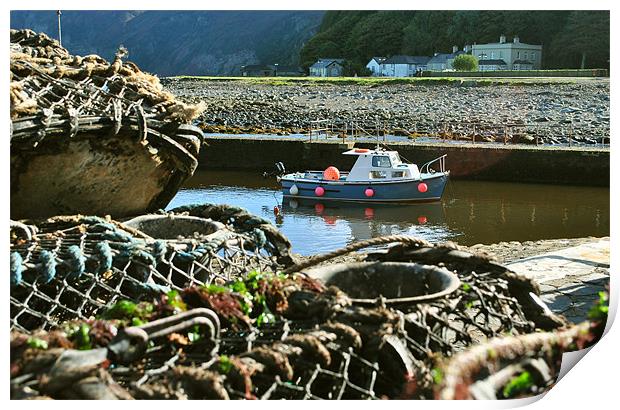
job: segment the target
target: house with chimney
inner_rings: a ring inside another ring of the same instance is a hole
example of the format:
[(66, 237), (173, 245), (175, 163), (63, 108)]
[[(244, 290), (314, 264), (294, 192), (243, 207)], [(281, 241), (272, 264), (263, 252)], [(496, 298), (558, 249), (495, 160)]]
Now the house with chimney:
[(427, 65), (427, 70), (432, 71), (442, 71), (453, 70), (452, 63), (457, 56), (467, 52), (463, 50), (459, 50), (457, 46), (455, 45), (452, 50), (452, 53), (435, 53), (433, 57), (430, 58)]
[(542, 45), (536, 45), (521, 43), (519, 37), (515, 36), (512, 42), (506, 42), (506, 35), (501, 35), (498, 43), (476, 44), (471, 45), (472, 54), (478, 58), (480, 71), (507, 70), (535, 70), (541, 68), (542, 54)]

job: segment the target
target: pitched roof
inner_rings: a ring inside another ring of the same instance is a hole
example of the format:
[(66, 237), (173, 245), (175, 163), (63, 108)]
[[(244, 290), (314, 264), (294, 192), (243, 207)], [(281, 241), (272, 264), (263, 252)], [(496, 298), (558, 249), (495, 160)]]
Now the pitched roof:
[(430, 57), (426, 56), (417, 56), (399, 55), (395, 55), (383, 61), (382, 64), (420, 64), (420, 65), (429, 63)]
[(483, 60), (479, 60), (479, 65), (507, 65), (505, 61), (501, 59), (488, 59)]
[(341, 65), (343, 64), (345, 60), (343, 59), (336, 58), (332, 58), (326, 59), (322, 58), (317, 60), (311, 67), (312, 68), (324, 68), (334, 63), (336, 63)]
[(465, 52), (463, 51), (458, 51), (455, 53), (439, 53), (431, 58), (428, 62), (428, 64), (437, 64), (446, 63), (447, 61), (448, 60), (453, 59), (457, 56), (461, 54), (465, 54)]
[(373, 57), (372, 57), (370, 61), (374, 60), (378, 63), (380, 64), (387, 59), (387, 57), (375, 56)]

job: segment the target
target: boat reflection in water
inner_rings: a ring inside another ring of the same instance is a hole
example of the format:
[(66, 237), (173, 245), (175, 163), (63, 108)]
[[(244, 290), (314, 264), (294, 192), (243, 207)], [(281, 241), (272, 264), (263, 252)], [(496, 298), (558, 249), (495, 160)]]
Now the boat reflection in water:
[[(293, 251), (305, 255), (327, 252), (345, 246), (354, 241), (389, 234), (407, 234), (434, 242), (450, 240), (462, 245), (487, 244), (505, 241), (521, 241), (592, 236), (609, 236), (610, 222), (609, 188), (541, 185), (454, 180), (449, 183), (441, 202), (413, 204), (360, 204), (330, 201), (302, 203), (299, 199), (282, 201), (282, 194), (277, 183), (250, 172), (230, 171), (199, 171), (191, 178), (167, 208), (194, 203), (225, 203), (242, 207), (275, 223), (293, 244)], [(273, 208), (280, 205), (280, 213), (277, 218)]]
[(283, 207), (283, 214), (287, 216), (294, 214), (308, 217), (321, 218), (325, 225), (325, 229), (339, 225), (347, 225), (350, 231), (347, 243), (381, 236), (395, 234), (403, 234), (419, 236), (431, 241), (438, 240), (446, 240), (455, 234), (446, 227), (444, 208), (440, 203), (408, 204), (404, 205), (390, 204), (360, 204), (330, 201), (320, 202), (314, 200), (292, 199), (284, 198)]

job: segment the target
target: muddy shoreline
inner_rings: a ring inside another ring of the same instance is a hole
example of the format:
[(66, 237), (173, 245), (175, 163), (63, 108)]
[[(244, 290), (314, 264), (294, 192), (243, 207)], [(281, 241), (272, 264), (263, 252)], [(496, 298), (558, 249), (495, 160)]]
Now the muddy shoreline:
[(162, 80), (165, 88), (187, 102), (205, 101), (207, 108), (196, 123), (207, 133), (250, 133), (283, 135), (303, 133), (316, 126), (311, 121), (327, 118), (337, 133), (351, 130), (352, 125), (380, 134), (404, 135), (412, 138), (423, 136), (460, 140), (495, 141), (499, 142), (554, 145), (570, 143), (577, 145), (609, 144), (610, 126), (609, 79), (575, 79), (555, 82), (537, 83), (510, 82), (481, 86), (475, 81), (444, 83), (377, 84), (285, 83), (281, 84), (246, 80), (213, 80), (194, 78), (168, 78)]
[[(478, 244), (470, 246), (459, 246), (462, 250), (474, 253), (484, 253), (486, 254), (501, 264), (506, 264), (530, 257), (562, 249), (581, 245), (582, 244), (599, 240), (602, 238), (590, 237), (555, 239), (519, 242), (517, 241), (505, 242), (501, 242), (493, 244)], [(338, 257), (322, 263), (316, 266), (329, 265), (346, 262), (358, 262), (364, 260), (364, 254), (355, 252), (348, 255)], [(306, 260), (310, 257), (295, 254), (297, 260), (302, 261)]]

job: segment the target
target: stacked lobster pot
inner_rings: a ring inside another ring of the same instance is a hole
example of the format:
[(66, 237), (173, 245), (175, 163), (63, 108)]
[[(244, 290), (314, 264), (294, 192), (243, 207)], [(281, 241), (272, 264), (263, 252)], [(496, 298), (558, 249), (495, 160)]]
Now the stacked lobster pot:
[[(536, 359), (550, 361), (546, 369), (556, 369), (557, 352), (590, 344), (597, 338), (594, 326), (566, 333), (564, 319), (551, 313), (537, 297), (537, 285), (482, 256), (463, 252), (455, 244), (433, 244), (406, 236), (381, 237), (352, 245), (332, 253), (299, 261), (290, 253), (290, 243), (269, 222), (237, 208), (220, 205), (190, 206), (122, 221), (95, 217), (76, 216), (14, 222), (11, 229), (11, 390), (12, 398), (103, 399), (348, 399), (444, 398), (463, 379), (452, 375), (441, 365), (507, 333), (518, 337), (548, 337), (563, 332), (553, 355), (538, 354)], [(329, 260), (356, 250), (360, 262), (335, 264)], [(509, 366), (538, 351), (525, 349), (522, 356), (506, 354), (503, 366)], [(544, 390), (557, 373), (552, 372), (538, 387)], [(468, 397), (481, 398), (474, 388)]]
[(11, 30), (10, 74), (11, 154), (11, 217), (15, 219), (71, 214), (108, 215), (123, 217), (154, 211), (167, 205), (182, 184), (196, 169), (203, 136), (201, 130), (190, 123), (203, 109), (203, 105), (187, 105), (163, 90), (158, 78), (142, 71), (134, 63), (123, 61), (128, 51), (121, 47), (111, 63), (96, 55), (74, 56), (47, 35), (29, 30)]
[[(554, 384), (561, 352), (590, 345), (599, 337), (606, 316), (603, 302), (591, 321), (572, 329), (543, 304), (536, 284), (485, 257), (461, 251), (454, 243), (434, 244), (405, 235), (376, 238), (303, 260), (292, 254), (289, 240), (268, 221), (234, 206), (203, 204), (161, 211), (195, 169), (203, 133), (190, 124), (203, 107), (186, 105), (162, 90), (159, 80), (123, 59), (127, 51), (120, 49), (112, 64), (97, 56), (72, 56), (53, 39), (29, 30), (11, 30), (11, 203), (10, 260), (11, 397), (17, 399), (363, 399), (502, 398), (537, 393)], [(335, 263), (335, 258), (358, 251), (356, 263)]]

